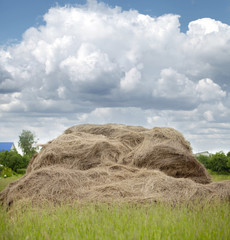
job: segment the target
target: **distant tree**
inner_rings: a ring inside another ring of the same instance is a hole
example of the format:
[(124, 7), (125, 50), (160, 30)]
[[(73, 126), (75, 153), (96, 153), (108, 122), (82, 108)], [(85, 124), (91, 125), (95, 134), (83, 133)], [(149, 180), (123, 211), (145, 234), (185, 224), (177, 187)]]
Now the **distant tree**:
[(230, 150), (227, 154), (227, 157), (230, 157)]
[(196, 157), (200, 163), (201, 162), (207, 169), (210, 167), (210, 157), (209, 156), (201, 155)]
[(200, 162), (208, 169), (219, 174), (230, 174), (230, 151), (226, 156), (225, 153), (221, 151), (211, 155), (210, 157), (202, 155), (196, 157), (199, 162)]
[(23, 130), (19, 138), (18, 146), (21, 148), (24, 155), (27, 155), (31, 157), (32, 155), (36, 153), (37, 147), (35, 147), (35, 144), (38, 142), (34, 139), (36, 138), (35, 134), (28, 130)]
[(210, 157), (209, 164), (209, 168), (213, 171), (217, 172), (218, 173), (230, 173), (230, 169), (228, 165), (229, 165), (228, 157), (223, 153), (225, 152), (216, 152), (218, 153), (214, 154)]
[(15, 150), (11, 150), (9, 151), (1, 151), (0, 154), (0, 164), (13, 170), (13, 171), (17, 171), (17, 169), (19, 169), (26, 168), (29, 162), (30, 158), (26, 155), (22, 156)]

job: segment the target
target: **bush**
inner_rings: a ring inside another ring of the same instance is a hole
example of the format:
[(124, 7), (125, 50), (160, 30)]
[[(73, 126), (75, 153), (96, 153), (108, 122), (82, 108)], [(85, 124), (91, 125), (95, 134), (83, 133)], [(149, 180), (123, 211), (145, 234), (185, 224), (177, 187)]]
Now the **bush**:
[(1, 164), (7, 167), (12, 169), (12, 170), (16, 172), (18, 168), (19, 169), (26, 168), (28, 165), (30, 158), (29, 156), (25, 155), (26, 156), (22, 156), (15, 150), (11, 150), (9, 151), (4, 151), (0, 152), (0, 164)]
[(9, 168), (5, 166), (6, 167), (1, 167), (0, 170), (0, 176), (3, 177), (6, 175), (7, 177), (11, 177), (13, 175), (13, 171)]
[(210, 161), (210, 157), (204, 155), (200, 155), (198, 156), (197, 157), (198, 161), (202, 163), (207, 169), (209, 169)]
[(230, 152), (228, 152), (227, 155), (227, 157), (230, 157)]
[(226, 156), (224, 152), (218, 152), (214, 154), (213, 153), (210, 157), (202, 155), (201, 155), (197, 157), (198, 161), (200, 162), (208, 169), (219, 174), (230, 174), (230, 159), (229, 152)]
[(17, 169), (17, 173), (20, 174), (25, 174), (26, 173), (26, 169), (25, 168), (23, 169)]
[(228, 173), (230, 173), (230, 168), (228, 166), (229, 158), (222, 152), (218, 152), (218, 153), (211, 155), (209, 162), (209, 167), (212, 171), (225, 174)]

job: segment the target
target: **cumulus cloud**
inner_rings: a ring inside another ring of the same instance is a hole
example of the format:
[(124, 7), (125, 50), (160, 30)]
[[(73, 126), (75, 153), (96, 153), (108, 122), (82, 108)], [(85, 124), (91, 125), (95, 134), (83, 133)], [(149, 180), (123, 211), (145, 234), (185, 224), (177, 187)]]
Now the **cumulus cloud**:
[(187, 33), (188, 35), (193, 36), (205, 37), (207, 35), (214, 34), (216, 33), (229, 31), (229, 27), (230, 28), (227, 24), (223, 24), (222, 22), (214, 20), (214, 19), (207, 18), (203, 18), (189, 23), (189, 29)]
[(222, 90), (220, 86), (215, 83), (210, 79), (206, 78), (208, 79), (204, 79), (200, 80), (196, 86), (196, 90), (200, 96), (201, 100), (205, 101), (214, 100), (212, 99), (216, 100), (218, 99), (226, 96), (226, 92)]
[(187, 98), (196, 97), (195, 93), (194, 92), (194, 88), (195, 82), (194, 84), (191, 80), (190, 81), (186, 75), (178, 73), (174, 69), (170, 68), (166, 68), (168, 69), (163, 69), (161, 72), (160, 77), (156, 83), (156, 86), (153, 91), (153, 95), (157, 97), (158, 96), (171, 99), (176, 98), (182, 98), (180, 97)]
[[(134, 10), (124, 11), (118, 7), (112, 8), (104, 4), (89, 0), (86, 5), (59, 7), (51, 8), (44, 16), (45, 25), (29, 28), (23, 35), (22, 41), (16, 45), (5, 46), (0, 49), (0, 116), (5, 128), (9, 128), (9, 122), (5, 122), (4, 117), (23, 119), (28, 119), (26, 125), (40, 123), (42, 119), (49, 122), (46, 127), (52, 128), (49, 119), (68, 119), (61, 126), (87, 122), (118, 122), (148, 126), (152, 126), (162, 124), (176, 127), (193, 138), (193, 133), (198, 135), (198, 131), (194, 131), (194, 125), (198, 129), (204, 128), (204, 123), (224, 123), (230, 115), (229, 109), (230, 75), (230, 26), (209, 18), (195, 20), (189, 24), (187, 33), (180, 32), (179, 16), (171, 14), (155, 17), (141, 14)], [(215, 111), (222, 105), (222, 112), (217, 117)], [(20, 123), (18, 127), (25, 126)]]
[(125, 77), (123, 77), (120, 81), (120, 85), (121, 89), (125, 91), (126, 92), (133, 90), (135, 90), (140, 82), (141, 82), (141, 72), (135, 67), (129, 70), (129, 71), (125, 73)]

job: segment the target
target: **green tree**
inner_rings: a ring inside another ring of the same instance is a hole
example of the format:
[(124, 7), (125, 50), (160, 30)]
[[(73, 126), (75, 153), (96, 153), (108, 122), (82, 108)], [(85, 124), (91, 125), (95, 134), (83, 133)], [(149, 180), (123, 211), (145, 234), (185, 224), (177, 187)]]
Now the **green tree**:
[(12, 150), (8, 151), (4, 151), (0, 152), (0, 164), (13, 170), (13, 171), (17, 171), (17, 169), (19, 169), (26, 168), (28, 164), (30, 159), (27, 155), (23, 156), (22, 156), (15, 150)]
[(208, 170), (210, 166), (210, 157), (209, 156), (201, 155), (196, 157), (200, 163), (201, 162)]
[(230, 150), (227, 154), (227, 157), (230, 157)]
[(27, 155), (31, 157), (32, 155), (36, 153), (37, 147), (33, 146), (38, 142), (34, 139), (36, 138), (35, 134), (28, 130), (23, 130), (19, 138), (18, 146), (21, 148), (24, 155)]
[(9, 168), (5, 166), (3, 166), (1, 167), (0, 165), (0, 176), (3, 177), (6, 175), (7, 177), (11, 177), (13, 174), (13, 173), (12, 169)]
[(220, 173), (229, 173), (230, 171), (228, 164), (229, 160), (228, 162), (228, 157), (223, 153), (225, 152), (216, 152), (218, 153), (214, 154), (210, 157), (209, 168), (213, 171)]

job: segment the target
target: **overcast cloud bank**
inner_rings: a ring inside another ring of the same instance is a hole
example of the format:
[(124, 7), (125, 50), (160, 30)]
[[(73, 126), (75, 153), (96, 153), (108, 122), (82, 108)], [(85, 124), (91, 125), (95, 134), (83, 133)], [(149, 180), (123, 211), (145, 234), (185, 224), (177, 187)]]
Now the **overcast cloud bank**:
[(190, 23), (186, 34), (180, 31), (179, 15), (168, 14), (155, 18), (141, 14), (134, 10), (124, 11), (118, 7), (112, 8), (104, 4), (91, 0), (86, 5), (71, 7), (71, 6), (51, 8), (44, 17), (45, 24), (36, 28), (32, 27), (25, 32), (22, 40), (18, 45), (4, 46), (0, 47), (0, 97), (1, 141), (18, 141), (18, 136), (22, 129), (28, 129), (34, 131), (39, 138), (41, 142), (45, 142), (62, 133), (65, 128), (80, 123), (105, 123), (112, 122), (145, 126), (151, 128), (157, 126), (164, 126), (173, 127), (181, 131), (191, 143), (195, 151), (207, 150), (212, 151), (222, 150), (230, 151), (230, 101), (229, 97), (230, 85), (230, 26), (209, 18), (199, 19)]

